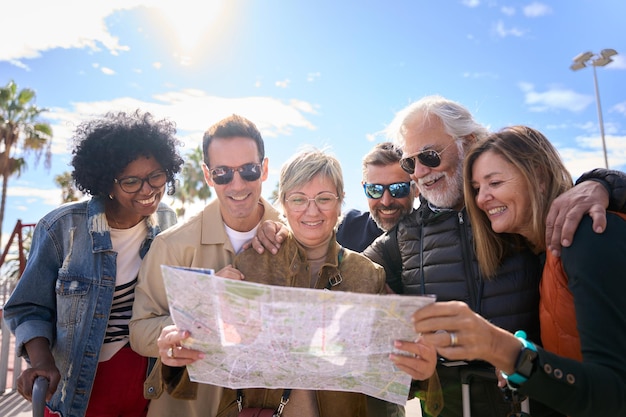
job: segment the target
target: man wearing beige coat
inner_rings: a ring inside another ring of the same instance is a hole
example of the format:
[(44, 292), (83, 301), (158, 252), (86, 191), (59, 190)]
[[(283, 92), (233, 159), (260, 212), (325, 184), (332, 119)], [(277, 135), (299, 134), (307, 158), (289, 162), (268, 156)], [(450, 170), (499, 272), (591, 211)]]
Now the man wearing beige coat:
[[(173, 324), (169, 314), (168, 304), (161, 274), (161, 265), (170, 265), (214, 269), (219, 276), (237, 279), (244, 278), (240, 272), (232, 267), (232, 261), (243, 245), (255, 235), (258, 225), (265, 220), (278, 220), (280, 214), (261, 196), (262, 184), (268, 177), (268, 160), (265, 156), (263, 139), (255, 125), (243, 117), (233, 115), (216, 123), (208, 129), (203, 138), (204, 174), (206, 182), (214, 188), (217, 198), (196, 215), (187, 221), (169, 229), (158, 236), (144, 260), (139, 275), (130, 327), (130, 342), (133, 349), (142, 355), (154, 358), (159, 357), (157, 341), (163, 327)], [(161, 364), (158, 360), (145, 384), (145, 395), (151, 398), (148, 417), (198, 417), (215, 416), (220, 400), (222, 388), (199, 383), (197, 392), (190, 392), (188, 400), (173, 399), (166, 391), (161, 383)]]

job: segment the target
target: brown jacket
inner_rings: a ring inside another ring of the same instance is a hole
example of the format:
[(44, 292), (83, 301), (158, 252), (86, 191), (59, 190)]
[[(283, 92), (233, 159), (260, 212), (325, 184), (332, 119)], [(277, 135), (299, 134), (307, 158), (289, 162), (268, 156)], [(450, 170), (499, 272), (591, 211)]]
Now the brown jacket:
[[(260, 255), (254, 249), (249, 249), (237, 255), (234, 261), (234, 266), (244, 274), (247, 281), (279, 286), (310, 288), (310, 279), (309, 266), (304, 248), (290, 234), (275, 256), (267, 251)], [(332, 287), (332, 291), (344, 291), (375, 294), (381, 294), (385, 292), (385, 274), (384, 269), (361, 254), (344, 248), (341, 262), (339, 265), (338, 257), (341, 246), (336, 242), (334, 236), (330, 242), (325, 264), (322, 267), (315, 289), (324, 289), (330, 278), (334, 277), (338, 269), (341, 276), (341, 282)]]

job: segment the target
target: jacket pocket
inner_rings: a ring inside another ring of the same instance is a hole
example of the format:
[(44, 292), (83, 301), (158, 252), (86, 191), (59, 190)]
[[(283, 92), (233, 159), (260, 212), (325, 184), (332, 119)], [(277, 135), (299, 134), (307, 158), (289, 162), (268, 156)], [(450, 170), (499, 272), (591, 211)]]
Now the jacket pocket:
[(74, 325), (80, 322), (82, 314), (85, 314), (85, 310), (88, 300), (88, 296), (92, 283), (84, 278), (71, 277), (63, 276), (59, 276), (55, 287), (57, 302), (57, 323), (61, 326), (69, 326)]

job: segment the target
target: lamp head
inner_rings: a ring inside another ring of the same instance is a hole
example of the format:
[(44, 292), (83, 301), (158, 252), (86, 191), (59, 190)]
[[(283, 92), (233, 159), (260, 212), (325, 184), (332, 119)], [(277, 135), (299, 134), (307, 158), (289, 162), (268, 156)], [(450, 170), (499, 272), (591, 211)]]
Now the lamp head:
[(605, 66), (611, 62), (613, 62), (613, 60), (611, 58), (607, 57), (603, 57), (595, 59), (592, 61), (592, 65), (597, 67), (598, 66)]
[(600, 55), (604, 58), (608, 58), (612, 56), (617, 55), (617, 51), (613, 49), (603, 49), (600, 53)]
[(573, 59), (574, 63), (576, 63), (583, 64), (589, 60), (593, 55), (593, 53), (589, 51), (585, 52), (584, 52), (578, 55)]

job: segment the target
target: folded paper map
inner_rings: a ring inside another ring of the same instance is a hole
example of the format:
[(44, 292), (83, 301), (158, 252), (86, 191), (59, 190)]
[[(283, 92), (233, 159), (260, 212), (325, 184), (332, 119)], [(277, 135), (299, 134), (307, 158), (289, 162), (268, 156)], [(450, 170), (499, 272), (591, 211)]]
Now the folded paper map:
[(364, 294), (357, 293), (274, 286), (227, 279), (216, 276), (209, 270), (161, 266), (172, 318), (178, 328), (190, 331), (191, 337), (185, 341), (185, 346), (205, 353), (205, 358), (187, 367), (192, 381), (232, 388), (259, 388), (327, 390), (360, 392), (380, 399), (402, 405), (406, 403), (411, 379), (409, 375), (396, 368), (389, 358), (395, 340), (413, 340), (417, 338), (409, 319), (415, 310), (435, 301), (432, 297)]

